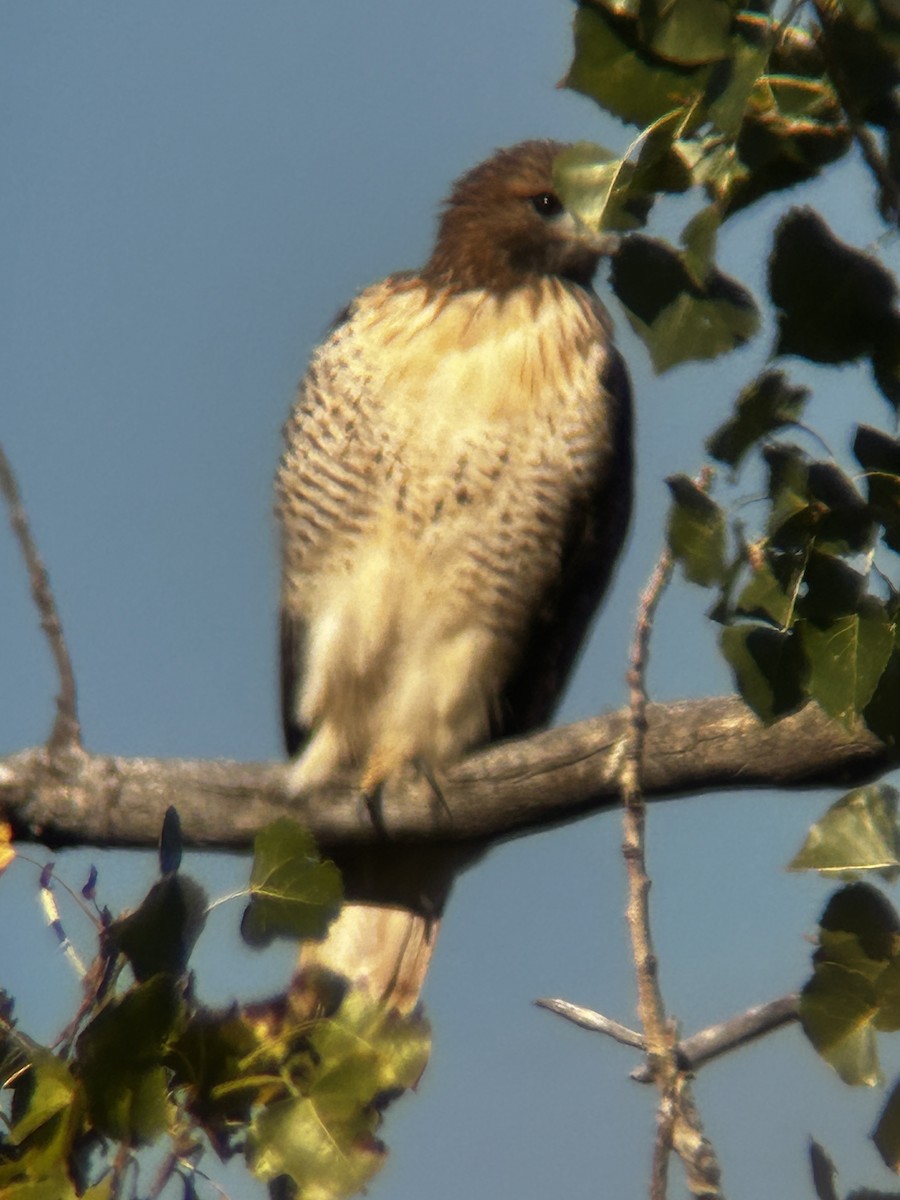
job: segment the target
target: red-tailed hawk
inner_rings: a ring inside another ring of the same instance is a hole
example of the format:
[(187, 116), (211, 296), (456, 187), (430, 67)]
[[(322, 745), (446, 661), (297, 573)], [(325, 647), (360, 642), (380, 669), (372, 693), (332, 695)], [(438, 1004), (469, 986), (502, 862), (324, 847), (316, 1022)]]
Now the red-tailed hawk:
[[(631, 413), (628, 376), (611, 339), (610, 321), (590, 286), (604, 243), (565, 209), (553, 188), (552, 166), (563, 145), (531, 140), (499, 152), (458, 180), (444, 208), (433, 253), (422, 270), (392, 275), (357, 295), (313, 355), (289, 421), (276, 485), (282, 534), (282, 700), (291, 792), (305, 792), (352, 767), (368, 795), (395, 774), (419, 768), (432, 777), (479, 743), (531, 730), (548, 721), (565, 685), (592, 616), (602, 598), (626, 532), (631, 498)], [(371, 907), (346, 906), (324, 945), (308, 956), (364, 981), (374, 996), (408, 1008), (423, 977), (447, 881), (425, 867), (397, 910), (378, 893), (388, 871), (378, 869), (376, 848), (349, 884)]]

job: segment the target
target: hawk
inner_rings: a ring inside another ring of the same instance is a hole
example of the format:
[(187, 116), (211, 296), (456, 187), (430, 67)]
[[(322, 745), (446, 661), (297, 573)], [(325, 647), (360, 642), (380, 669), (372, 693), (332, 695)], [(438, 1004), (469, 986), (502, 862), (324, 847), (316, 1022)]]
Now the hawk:
[[(562, 693), (624, 540), (631, 504), (631, 401), (627, 371), (613, 344), (610, 320), (590, 285), (607, 243), (564, 207), (553, 186), (553, 164), (564, 145), (535, 139), (499, 151), (458, 180), (444, 206), (433, 251), (423, 269), (394, 274), (358, 294), (313, 355), (286, 427), (276, 486), (282, 545), (281, 630), (282, 708), (292, 794), (304, 793), (352, 769), (369, 797), (387, 780), (416, 768), (432, 779), (471, 749), (497, 738), (525, 733), (547, 722)], [(450, 879), (440, 865), (409, 848), (397, 858), (376, 848), (349, 866), (349, 894), (362, 903), (347, 905), (323, 945), (306, 952), (306, 961), (327, 965), (402, 1010), (414, 1005)]]

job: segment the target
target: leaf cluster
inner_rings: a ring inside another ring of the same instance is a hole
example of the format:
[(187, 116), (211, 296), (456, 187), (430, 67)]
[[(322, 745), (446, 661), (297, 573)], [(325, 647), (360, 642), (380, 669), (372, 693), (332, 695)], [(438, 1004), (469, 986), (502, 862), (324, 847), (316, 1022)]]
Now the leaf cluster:
[[(882, 148), (866, 143), (878, 178), (878, 203), (890, 220), (900, 211), (900, 138), (897, 134), (896, 88), (900, 80), (900, 27), (884, 6), (872, 0), (794, 5), (792, 23), (784, 23), (762, 6), (744, 6), (734, 0), (682, 0), (664, 5), (653, 0), (580, 0), (574, 24), (575, 51), (563, 84), (595, 100), (607, 113), (642, 130), (630, 149), (619, 157), (597, 146), (577, 145), (557, 163), (557, 185), (568, 206), (595, 228), (628, 234), (613, 264), (612, 286), (660, 372), (685, 360), (711, 358), (746, 342), (760, 327), (757, 303), (746, 288), (715, 265), (717, 233), (726, 221), (772, 194), (811, 179), (849, 152), (864, 121), (883, 127)], [(697, 198), (695, 214), (684, 227), (678, 247), (639, 232), (661, 199), (690, 192)]]
[(831, 457), (814, 457), (783, 432), (798, 431), (808, 392), (791, 384), (783, 371), (767, 370), (740, 394), (732, 416), (706, 443), (712, 457), (735, 468), (752, 448), (758, 451), (765, 477), (765, 495), (758, 498), (765, 517), (752, 532), (685, 476), (670, 478), (669, 546), (690, 581), (717, 591), (710, 614), (720, 626), (720, 645), (742, 697), (765, 722), (772, 722), (812, 700), (849, 729), (862, 721), (887, 743), (895, 744), (900, 734), (900, 654), (898, 624), (900, 599), (888, 573), (899, 540), (897, 499), (900, 495), (900, 441), (869, 426), (857, 427), (852, 448), (859, 471), (847, 472)]
[[(84, 998), (78, 1012), (54, 1048), (38, 1045), (17, 1027), (10, 1001), (0, 1011), (0, 1078), (9, 1098), (6, 1127), (0, 1135), (0, 1195), (11, 1200), (113, 1200), (120, 1196), (158, 1197), (175, 1176), (185, 1197), (196, 1196), (205, 1176), (196, 1164), (209, 1147), (223, 1160), (242, 1153), (251, 1172), (265, 1180), (278, 1180), (283, 1193), (328, 1200), (355, 1194), (381, 1165), (387, 1152), (377, 1136), (385, 1103), (417, 1082), (429, 1053), (428, 1025), (419, 1013), (404, 1018), (343, 989), (333, 978), (307, 976), (301, 988), (271, 1001), (213, 1011), (198, 1001), (188, 963), (209, 909), (201, 886), (177, 870), (180, 853), (170, 818), (161, 858), (165, 871), (136, 910), (115, 920), (100, 910), (98, 953), (85, 977)], [(255, 944), (274, 936), (321, 937), (341, 905), (340, 878), (332, 863), (319, 861), (309, 834), (285, 819), (262, 831), (257, 841), (244, 926)], [(152, 1182), (139, 1187), (139, 1148), (163, 1144), (164, 1162)]]

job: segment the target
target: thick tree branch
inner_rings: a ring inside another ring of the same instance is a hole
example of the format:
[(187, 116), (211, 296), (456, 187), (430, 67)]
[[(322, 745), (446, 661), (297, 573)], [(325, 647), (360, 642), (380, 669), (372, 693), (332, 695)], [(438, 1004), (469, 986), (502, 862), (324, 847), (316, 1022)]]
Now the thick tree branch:
[[(64, 765), (49, 762), (46, 750), (40, 747), (0, 759), (0, 815), (11, 822), (18, 837), (46, 842), (129, 847), (155, 846), (167, 805), (178, 807), (187, 846), (246, 850), (256, 831), (280, 815), (290, 814), (309, 826), (324, 849), (375, 842), (382, 836), (351, 784), (320, 791), (304, 801), (286, 799), (281, 789), (281, 765), (185, 760), (131, 759), (86, 755)], [(386, 789), (382, 804), (383, 827), (395, 842), (491, 843), (568, 821), (618, 805), (617, 777), (628, 716), (624, 710), (486, 749), (453, 768), (441, 782), (444, 805), (436, 801), (432, 787), (423, 778)], [(642, 784), (650, 800), (699, 791), (767, 786), (794, 789), (817, 785), (847, 785), (874, 778), (896, 759), (868, 730), (846, 731), (812, 705), (766, 729), (736, 696), (700, 700), (649, 706)]]

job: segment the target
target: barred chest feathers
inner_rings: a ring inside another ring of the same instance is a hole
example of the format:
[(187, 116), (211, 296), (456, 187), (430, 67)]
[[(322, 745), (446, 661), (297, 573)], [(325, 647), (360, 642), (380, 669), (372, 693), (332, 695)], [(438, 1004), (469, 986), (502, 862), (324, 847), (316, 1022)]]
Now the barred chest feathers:
[(311, 732), (305, 753), (292, 765), (291, 790), (307, 790), (347, 766), (361, 767), (366, 788), (412, 761), (438, 767), (486, 738), (499, 696), (515, 665), (529, 619), (556, 578), (571, 516), (602, 474), (613, 449), (613, 402), (599, 384), (610, 350), (610, 334), (599, 306), (576, 284), (550, 276), (498, 295), (481, 289), (444, 294), (406, 277), (393, 277), (362, 293), (314, 357), (286, 431), (287, 443), (277, 482), (284, 541), (283, 610), (302, 632), (302, 681), (295, 698), (297, 720)]

